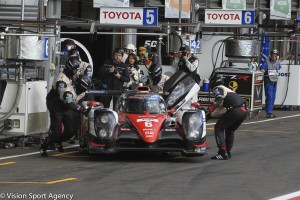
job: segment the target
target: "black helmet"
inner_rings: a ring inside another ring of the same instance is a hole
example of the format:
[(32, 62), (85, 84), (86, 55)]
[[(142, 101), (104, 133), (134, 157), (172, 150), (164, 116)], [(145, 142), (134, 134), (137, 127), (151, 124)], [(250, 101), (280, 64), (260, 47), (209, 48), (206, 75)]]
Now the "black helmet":
[(66, 39), (65, 41), (64, 39), (64, 43), (67, 45), (75, 45), (75, 42), (74, 41), (70, 39)]
[(222, 75), (218, 74), (214, 74), (210, 79), (210, 88), (212, 88), (212, 89), (217, 86), (222, 85), (224, 85), (224, 80), (223, 82), (224, 77)]
[(69, 91), (65, 91), (67, 92), (64, 92), (63, 97), (63, 99), (66, 104), (74, 102), (73, 97), (74, 99), (73, 93)]
[(114, 50), (113, 54), (117, 53), (122, 55), (123, 57), (124, 53), (124, 49), (122, 48), (118, 48), (114, 49)]
[(78, 59), (79, 61), (80, 56), (79, 51), (75, 49), (71, 49), (68, 53), (68, 57), (75, 59)]
[(92, 87), (92, 81), (89, 76), (83, 75), (81, 75), (76, 79), (75, 84), (76, 93), (79, 94), (80, 94), (87, 91), (88, 90)]
[(158, 64), (153, 64), (149, 67), (148, 72), (149, 76), (152, 81), (153, 81), (153, 85), (157, 85), (160, 81), (162, 77), (162, 66)]
[(68, 39), (64, 41), (66, 49), (69, 51), (73, 49), (76, 49), (76, 45), (74, 41), (69, 39)]
[(66, 89), (67, 87), (67, 86), (66, 82), (62, 81), (57, 81), (56, 84), (56, 88), (58, 91), (62, 91)]
[(69, 78), (73, 76), (76, 72), (75, 70), (79, 70), (78, 69), (80, 65), (80, 61), (75, 59), (75, 60), (70, 57), (68, 58), (67, 58), (64, 72)]
[(190, 51), (190, 47), (188, 45), (184, 45), (184, 44), (180, 47), (179, 51), (183, 52), (184, 51)]

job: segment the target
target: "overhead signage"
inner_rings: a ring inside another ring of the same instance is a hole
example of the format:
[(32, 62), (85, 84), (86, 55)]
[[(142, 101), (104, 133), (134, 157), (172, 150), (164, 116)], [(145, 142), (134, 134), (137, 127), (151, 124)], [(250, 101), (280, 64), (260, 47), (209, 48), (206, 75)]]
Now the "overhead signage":
[(205, 12), (205, 24), (222, 24), (241, 25), (254, 25), (255, 20), (254, 19), (254, 11), (252, 10), (222, 10), (210, 9), (206, 9)]
[[(188, 18), (189, 20), (190, 16), (191, 0), (169, 0), (165, 0), (165, 18), (179, 18), (179, 12), (181, 12), (181, 18)], [(181, 10), (179, 9), (180, 5), (180, 1), (181, 1)]]
[(235, 9), (246, 10), (246, 0), (222, 0), (222, 8), (225, 9)]
[(100, 10), (100, 24), (112, 24), (133, 25), (153, 26), (157, 26), (158, 24), (158, 10), (157, 8), (153, 8), (131, 7), (127, 8), (107, 7), (101, 7)]
[(271, 0), (270, 5), (270, 19), (280, 19), (282, 20), (291, 19), (291, 0)]
[(95, 8), (104, 7), (102, 6), (109, 7), (129, 7), (129, 0), (93, 0), (93, 7)]

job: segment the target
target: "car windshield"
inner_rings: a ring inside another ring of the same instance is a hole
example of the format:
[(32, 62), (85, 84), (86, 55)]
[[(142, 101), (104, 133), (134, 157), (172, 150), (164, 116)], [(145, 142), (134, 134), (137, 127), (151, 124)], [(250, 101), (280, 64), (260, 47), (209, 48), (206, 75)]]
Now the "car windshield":
[(121, 102), (120, 111), (127, 113), (136, 114), (144, 114), (144, 111), (148, 111), (150, 115), (151, 114), (159, 114), (166, 113), (166, 108), (163, 99), (156, 97), (149, 97), (147, 98), (127, 98), (122, 100)]

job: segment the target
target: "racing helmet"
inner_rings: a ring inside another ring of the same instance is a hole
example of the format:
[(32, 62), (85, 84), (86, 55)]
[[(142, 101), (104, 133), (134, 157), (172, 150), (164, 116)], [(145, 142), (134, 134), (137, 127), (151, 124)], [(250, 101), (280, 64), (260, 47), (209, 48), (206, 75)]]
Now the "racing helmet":
[(158, 64), (153, 64), (149, 67), (148, 71), (149, 77), (152, 80), (153, 84), (153, 85), (157, 85), (160, 81), (162, 77), (162, 66)]
[(138, 51), (139, 56), (146, 56), (147, 50), (144, 46), (140, 46), (138, 50), (139, 52)]
[(78, 50), (74, 49), (71, 49), (68, 53), (68, 57), (74, 59), (78, 59), (79, 60), (80, 59), (80, 55)]
[(183, 52), (184, 51), (190, 51), (190, 47), (187, 45), (183, 44), (179, 49), (179, 51)]
[(279, 53), (277, 49), (273, 49), (271, 52), (271, 54), (274, 54), (279, 55)]
[(73, 50), (71, 49), (76, 49), (76, 45), (74, 41), (70, 39), (66, 39), (68, 40), (64, 40), (65, 46), (68, 51)]
[(91, 78), (86, 75), (81, 75), (76, 79), (75, 84), (75, 89), (77, 94), (80, 94), (87, 91), (87, 90), (91, 89), (92, 85), (92, 81)]
[(214, 74), (210, 79), (210, 85), (211, 89), (212, 89), (217, 86), (221, 85), (225, 85), (224, 84), (223, 78), (224, 79), (222, 75), (218, 74)]
[(73, 93), (71, 91), (67, 91), (63, 93), (63, 97), (64, 103), (68, 104), (74, 102), (73, 97), (74, 99)]
[(70, 56), (69, 58), (67, 58), (65, 67), (64, 72), (69, 78), (73, 76), (77, 71), (80, 65), (80, 61), (76, 59), (72, 59)]
[(74, 41), (70, 39), (68, 39), (64, 40), (65, 44), (68, 45), (75, 45), (75, 42)]
[[(131, 43), (127, 44), (125, 47), (125, 49), (132, 50), (132, 51), (135, 55), (137, 52), (136, 53), (137, 50), (135, 46), (136, 45), (134, 45)], [(128, 54), (130, 54), (129, 52)]]
[(56, 89), (57, 90), (60, 92), (65, 90), (67, 87), (67, 86), (66, 82), (59, 80), (61, 81), (58, 81), (55, 83)]
[(120, 54), (123, 56), (124, 54), (124, 49), (122, 48), (115, 48), (113, 52), (113, 54), (117, 54), (115, 53)]

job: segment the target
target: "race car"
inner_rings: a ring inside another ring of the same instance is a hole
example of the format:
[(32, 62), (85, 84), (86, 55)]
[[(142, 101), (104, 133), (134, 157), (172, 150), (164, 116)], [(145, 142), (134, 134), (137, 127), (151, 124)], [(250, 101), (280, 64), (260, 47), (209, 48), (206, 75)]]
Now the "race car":
[[(204, 111), (188, 106), (184, 106), (190, 104), (191, 94), (199, 91), (199, 85), (189, 76), (184, 76), (179, 79), (170, 87), (168, 96), (164, 98), (160, 95), (151, 91), (149, 87), (145, 86), (141, 86), (134, 90), (122, 93), (118, 100), (116, 111), (107, 108), (103, 108), (100, 103), (89, 101), (82, 102), (88, 112), (82, 115), (80, 137), (80, 147), (92, 154), (99, 153), (112, 153), (126, 151), (141, 151), (174, 152), (180, 152), (186, 156), (204, 156), (207, 145), (206, 140), (206, 121)], [(100, 91), (89, 91), (90, 94), (96, 94)]]

